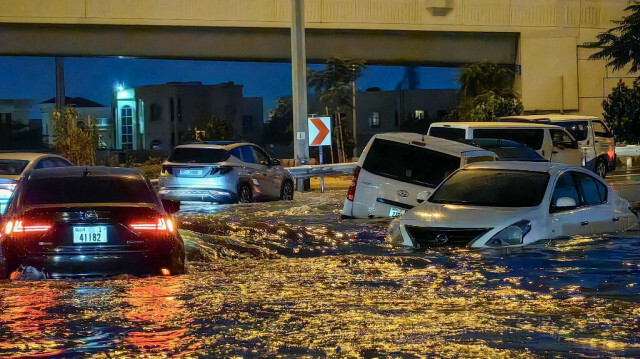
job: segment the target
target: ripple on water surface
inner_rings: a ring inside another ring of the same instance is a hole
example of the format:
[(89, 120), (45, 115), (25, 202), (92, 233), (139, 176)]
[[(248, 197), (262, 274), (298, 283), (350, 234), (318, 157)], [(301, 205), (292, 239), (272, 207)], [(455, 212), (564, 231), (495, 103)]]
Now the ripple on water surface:
[(188, 248), (189, 274), (175, 277), (132, 278), (122, 277), (103, 281), (13, 282), (0, 284), (0, 356), (45, 355), (56, 357), (91, 356), (156, 356), (331, 357), (457, 357), (640, 356), (640, 310), (638, 282), (640, 271), (640, 236), (636, 233), (620, 236), (585, 237), (517, 250), (472, 251), (463, 249), (413, 252), (384, 243), (387, 221), (340, 221), (339, 215), (344, 193), (317, 194), (307, 193), (290, 202), (233, 206), (186, 206), (181, 216), (182, 233)]

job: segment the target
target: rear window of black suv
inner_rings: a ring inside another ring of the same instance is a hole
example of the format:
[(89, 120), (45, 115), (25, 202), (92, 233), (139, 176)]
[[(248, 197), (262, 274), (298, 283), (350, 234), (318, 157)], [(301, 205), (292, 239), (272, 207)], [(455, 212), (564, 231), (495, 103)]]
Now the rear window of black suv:
[(85, 177), (55, 177), (31, 179), (25, 184), (23, 205), (69, 204), (74, 203), (155, 203), (155, 198), (145, 181), (136, 178), (111, 176), (97, 177), (89, 176)]

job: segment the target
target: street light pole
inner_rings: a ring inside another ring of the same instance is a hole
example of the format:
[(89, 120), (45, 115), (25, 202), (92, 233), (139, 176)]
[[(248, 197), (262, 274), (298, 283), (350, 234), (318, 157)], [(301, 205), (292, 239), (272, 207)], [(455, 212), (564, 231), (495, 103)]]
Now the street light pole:
[[(309, 158), (309, 142), (308, 135), (307, 102), (306, 65), (305, 36), (304, 0), (292, 0), (291, 52), (292, 78), (293, 125), (294, 133), (294, 148), (295, 166), (308, 164)], [(298, 179), (296, 186), (298, 191), (304, 191), (304, 180)]]

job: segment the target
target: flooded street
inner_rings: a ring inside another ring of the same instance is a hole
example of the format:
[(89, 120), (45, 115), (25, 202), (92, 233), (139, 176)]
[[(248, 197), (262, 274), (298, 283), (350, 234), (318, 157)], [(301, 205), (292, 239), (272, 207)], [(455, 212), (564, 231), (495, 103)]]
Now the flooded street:
[(429, 357), (640, 357), (640, 232), (553, 242), (533, 248), (510, 250), (434, 250), (415, 252), (385, 243), (387, 221), (339, 220), (345, 190), (336, 190), (323, 194), (315, 192), (299, 194), (292, 203), (284, 202), (226, 206), (184, 204), (180, 217), (180, 230), (187, 246), (188, 274), (174, 277), (137, 278), (124, 276), (96, 281), (0, 282), (0, 357), (77, 357), (300, 357), (363, 358), (386, 357), (416, 358)]

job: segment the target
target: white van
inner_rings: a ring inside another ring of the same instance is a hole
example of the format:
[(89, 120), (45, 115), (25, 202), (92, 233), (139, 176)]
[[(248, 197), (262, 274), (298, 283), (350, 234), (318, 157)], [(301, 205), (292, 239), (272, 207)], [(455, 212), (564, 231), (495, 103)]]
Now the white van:
[(604, 178), (607, 172), (615, 170), (616, 161), (615, 150), (615, 139), (611, 131), (601, 119), (590, 116), (555, 114), (541, 115), (511, 116), (502, 118), (501, 121), (532, 122), (549, 124), (562, 126), (577, 140), (583, 152), (584, 163), (582, 165)]
[(510, 140), (523, 144), (533, 149), (548, 161), (579, 166), (583, 164), (583, 154), (579, 147), (578, 143), (568, 131), (562, 127), (554, 125), (532, 123), (488, 122), (443, 122), (432, 124), (428, 131), (428, 135), (457, 141), (481, 138), (490, 138)]
[(470, 145), (414, 133), (385, 133), (375, 135), (368, 143), (359, 160), (344, 204), (342, 218), (398, 217), (427, 198), (418, 198), (419, 193), (437, 187), (446, 177), (457, 169), (469, 163), (497, 160), (497, 156), (492, 152)]

